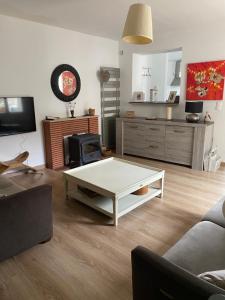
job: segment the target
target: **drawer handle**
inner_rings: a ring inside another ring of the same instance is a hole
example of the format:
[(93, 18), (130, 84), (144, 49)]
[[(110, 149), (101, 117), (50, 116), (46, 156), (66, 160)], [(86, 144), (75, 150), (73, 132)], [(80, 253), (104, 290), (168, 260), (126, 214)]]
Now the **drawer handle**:
[(158, 146), (150, 145), (149, 148), (156, 149), (158, 148)]
[(179, 130), (174, 130), (175, 133), (185, 133), (185, 131)]
[(149, 128), (150, 130), (155, 131), (160, 131), (160, 129), (158, 128)]
[(130, 124), (129, 128), (136, 129), (139, 127), (137, 126), (131, 126)]

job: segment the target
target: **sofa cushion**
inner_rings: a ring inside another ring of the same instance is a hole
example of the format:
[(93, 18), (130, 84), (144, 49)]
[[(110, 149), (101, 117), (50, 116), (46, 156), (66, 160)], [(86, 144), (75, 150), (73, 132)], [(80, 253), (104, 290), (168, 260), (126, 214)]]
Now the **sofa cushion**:
[(8, 178), (2, 175), (0, 175), (0, 198), (6, 196), (8, 196), (14, 194), (23, 190), (25, 190), (26, 189), (18, 185)]
[(199, 274), (198, 276), (199, 278), (204, 280), (219, 287), (223, 289), (225, 289), (225, 270), (218, 270), (214, 271), (211, 271)]
[(204, 221), (197, 224), (190, 229), (176, 244), (165, 253), (164, 258), (196, 275), (204, 272), (209, 271), (225, 269), (225, 229), (211, 222)]
[(209, 211), (203, 218), (202, 220), (206, 221), (210, 221), (219, 225), (225, 228), (225, 219), (224, 215), (225, 209), (224, 205), (225, 197), (224, 195)]

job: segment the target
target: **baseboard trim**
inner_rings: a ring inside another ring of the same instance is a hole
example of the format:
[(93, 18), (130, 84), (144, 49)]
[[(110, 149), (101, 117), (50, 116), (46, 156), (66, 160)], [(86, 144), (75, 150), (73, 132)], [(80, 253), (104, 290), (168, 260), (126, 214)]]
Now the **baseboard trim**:
[(41, 165), (38, 165), (33, 167), (33, 168), (38, 170), (42, 170), (46, 168), (45, 164)]

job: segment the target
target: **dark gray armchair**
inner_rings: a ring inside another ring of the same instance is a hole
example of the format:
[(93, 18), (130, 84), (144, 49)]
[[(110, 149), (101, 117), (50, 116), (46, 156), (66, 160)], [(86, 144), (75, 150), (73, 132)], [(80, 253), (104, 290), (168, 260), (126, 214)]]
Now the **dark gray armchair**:
[(133, 300), (166, 300), (170, 299), (179, 300), (208, 300), (212, 296), (219, 297), (220, 293), (221, 300), (225, 294), (225, 290), (218, 287), (206, 281), (199, 278), (198, 275), (205, 272), (225, 269), (225, 261), (224, 257), (225, 253), (225, 195), (211, 209), (203, 218), (202, 221), (196, 224), (184, 234), (184, 236), (161, 257), (147, 249), (139, 246), (132, 251), (132, 265), (133, 287)]
[(52, 212), (52, 187), (49, 185), (44, 185), (22, 191), (6, 196), (0, 197), (0, 238), (1, 242), (0, 249), (0, 261), (4, 260), (36, 245), (47, 241), (51, 239), (53, 233)]
[(132, 270), (133, 292), (133, 300), (172, 300), (170, 299), (179, 300), (208, 300), (211, 295), (217, 294), (221, 294), (225, 295), (225, 291), (213, 285), (198, 278), (194, 275), (170, 262), (164, 258), (159, 256), (158, 255), (143, 247), (139, 246), (132, 251)]
[(225, 296), (218, 294), (216, 295), (214, 295), (209, 298), (209, 300), (225, 300)]

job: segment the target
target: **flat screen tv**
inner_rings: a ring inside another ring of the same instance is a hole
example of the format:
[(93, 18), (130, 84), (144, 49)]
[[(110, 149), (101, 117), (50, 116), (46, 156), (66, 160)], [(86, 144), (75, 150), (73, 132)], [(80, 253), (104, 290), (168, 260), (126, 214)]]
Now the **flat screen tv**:
[(36, 131), (36, 127), (34, 107), (34, 101), (33, 97), (0, 97), (0, 136), (12, 135)]

